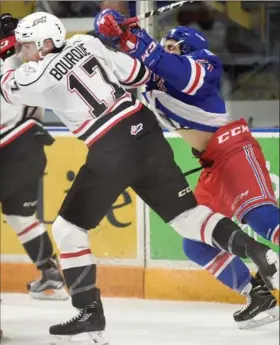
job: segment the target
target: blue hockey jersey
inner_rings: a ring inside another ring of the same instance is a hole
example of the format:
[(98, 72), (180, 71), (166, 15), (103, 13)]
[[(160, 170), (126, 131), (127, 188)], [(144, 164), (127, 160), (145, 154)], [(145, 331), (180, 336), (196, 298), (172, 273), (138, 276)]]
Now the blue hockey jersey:
[(166, 127), (170, 130), (175, 130), (179, 128), (190, 128), (210, 132), (214, 132), (221, 126), (230, 122), (230, 116), (226, 109), (225, 103), (220, 94), (220, 84), (223, 71), (221, 62), (217, 56), (207, 50), (204, 49), (187, 55), (180, 56), (168, 53), (162, 53), (159, 63), (153, 69), (153, 73), (149, 81), (146, 86), (145, 98), (151, 104), (153, 109)]

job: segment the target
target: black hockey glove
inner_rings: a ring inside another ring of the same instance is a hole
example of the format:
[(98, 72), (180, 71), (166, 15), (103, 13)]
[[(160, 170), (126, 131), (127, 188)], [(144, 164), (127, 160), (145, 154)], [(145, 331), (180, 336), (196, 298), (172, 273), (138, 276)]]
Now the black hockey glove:
[(0, 15), (0, 58), (4, 60), (15, 53), (15, 45), (16, 41), (15, 39), (14, 32), (16, 28), (18, 23), (18, 19), (14, 18), (13, 18), (11, 14), (6, 13)]
[(0, 15), (0, 39), (2, 39), (6, 37), (13, 36), (18, 23), (18, 19), (12, 17), (12, 15), (8, 13), (5, 13)]

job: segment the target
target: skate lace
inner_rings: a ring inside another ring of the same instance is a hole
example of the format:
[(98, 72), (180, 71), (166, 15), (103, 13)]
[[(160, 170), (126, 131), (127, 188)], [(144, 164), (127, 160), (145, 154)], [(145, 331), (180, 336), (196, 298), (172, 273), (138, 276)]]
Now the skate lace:
[(78, 309), (77, 312), (77, 314), (67, 321), (66, 321), (60, 324), (63, 325), (67, 325), (77, 320), (81, 317), (83, 313), (83, 309)]
[(252, 299), (250, 295), (247, 295), (249, 296), (245, 296), (247, 297), (247, 301), (246, 305), (245, 305), (239, 310), (239, 314), (243, 313), (245, 311), (250, 307), (252, 303)]

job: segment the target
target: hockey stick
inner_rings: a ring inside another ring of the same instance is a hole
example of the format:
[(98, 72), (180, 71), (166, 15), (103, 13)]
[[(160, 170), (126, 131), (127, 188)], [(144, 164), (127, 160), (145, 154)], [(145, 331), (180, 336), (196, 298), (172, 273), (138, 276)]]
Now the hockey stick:
[(205, 168), (201, 166), (202, 167), (198, 167), (190, 170), (182, 174), (185, 176), (188, 176), (201, 170)]
[(194, 1), (188, 1), (190, 0), (186, 1), (181, 1), (165, 6), (159, 8), (155, 10), (150, 11), (140, 15), (126, 19), (122, 22), (122, 26), (128, 26), (132, 24), (136, 23), (144, 19), (149, 18), (156, 15), (159, 15), (165, 12), (181, 6), (186, 3), (191, 3)]

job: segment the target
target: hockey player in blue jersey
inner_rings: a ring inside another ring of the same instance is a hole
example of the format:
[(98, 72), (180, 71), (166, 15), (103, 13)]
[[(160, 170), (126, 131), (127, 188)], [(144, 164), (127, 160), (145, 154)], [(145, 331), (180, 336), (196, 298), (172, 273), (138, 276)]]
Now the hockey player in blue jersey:
[[(192, 148), (204, 168), (195, 191), (197, 201), (231, 217), (235, 215), (240, 222), (247, 223), (258, 233), (265, 238), (279, 244), (279, 210), (265, 162), (260, 146), (252, 136), (245, 120), (232, 121), (219, 91), (223, 68), (219, 58), (209, 51), (207, 38), (200, 32), (192, 28), (178, 27), (170, 30), (159, 44), (143, 30), (135, 25), (125, 30), (121, 25), (125, 18), (116, 11), (105, 10), (98, 15), (95, 21), (95, 30), (105, 37), (109, 37), (117, 44), (119, 48), (145, 65), (152, 73), (146, 87), (145, 97), (165, 127), (180, 134)], [(191, 260), (204, 267), (223, 283), (247, 297), (248, 301), (247, 306), (233, 315), (240, 328), (254, 327), (277, 320), (276, 300), (264, 284), (259, 275), (252, 277), (248, 269), (240, 259), (225, 253), (204, 243), (185, 239), (183, 245), (185, 253)], [(270, 315), (258, 321), (253, 319), (264, 310)], [(201, 233), (202, 241), (205, 234)]]

